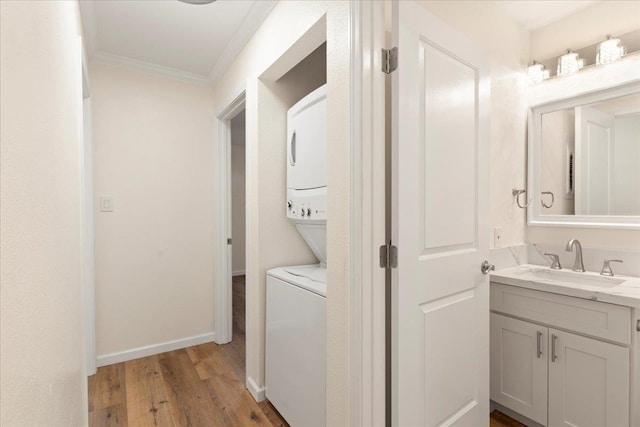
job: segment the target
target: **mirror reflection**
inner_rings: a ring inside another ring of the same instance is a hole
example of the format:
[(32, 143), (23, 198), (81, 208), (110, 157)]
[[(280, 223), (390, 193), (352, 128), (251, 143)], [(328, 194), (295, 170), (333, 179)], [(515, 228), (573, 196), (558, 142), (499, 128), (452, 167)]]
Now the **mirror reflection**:
[(595, 215), (640, 216), (640, 94), (634, 94), (546, 113), (541, 117), (541, 146), (540, 195), (542, 206), (541, 215)]

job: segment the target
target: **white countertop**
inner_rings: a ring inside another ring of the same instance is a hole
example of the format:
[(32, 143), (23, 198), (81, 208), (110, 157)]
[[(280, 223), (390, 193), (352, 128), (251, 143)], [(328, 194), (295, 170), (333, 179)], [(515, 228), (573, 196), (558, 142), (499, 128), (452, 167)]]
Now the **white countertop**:
[[(551, 269), (547, 267), (528, 264), (510, 268), (502, 269), (491, 273), (490, 280), (497, 283), (581, 298), (632, 307), (640, 308), (640, 277), (616, 276), (610, 279), (619, 279), (625, 281), (614, 286), (605, 287), (588, 283), (604, 279), (597, 273), (591, 272), (577, 273), (566, 269), (559, 272), (553, 271), (552, 274), (560, 273), (558, 278), (548, 279), (533, 276), (526, 271), (535, 271), (545, 273)], [(572, 279), (572, 281), (563, 281), (561, 274)], [(585, 283), (574, 283), (583, 277)]]

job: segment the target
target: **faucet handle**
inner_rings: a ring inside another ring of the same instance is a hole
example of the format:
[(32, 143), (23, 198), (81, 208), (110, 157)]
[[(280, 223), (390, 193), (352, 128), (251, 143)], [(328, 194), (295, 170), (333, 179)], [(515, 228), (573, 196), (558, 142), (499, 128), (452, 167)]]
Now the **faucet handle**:
[(613, 277), (614, 273), (611, 268), (610, 263), (612, 262), (616, 262), (623, 263), (623, 260), (617, 259), (609, 260), (605, 259), (603, 267), (600, 274), (604, 276), (609, 276)]
[(545, 253), (544, 255), (551, 257), (552, 261), (552, 265), (550, 267), (551, 269), (560, 270), (562, 269), (559, 258), (559, 255), (550, 253)]

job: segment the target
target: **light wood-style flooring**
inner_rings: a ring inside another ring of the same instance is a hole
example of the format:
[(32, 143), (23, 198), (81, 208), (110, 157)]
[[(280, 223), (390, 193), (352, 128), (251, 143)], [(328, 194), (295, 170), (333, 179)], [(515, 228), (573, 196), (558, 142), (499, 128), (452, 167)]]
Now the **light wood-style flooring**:
[[(288, 427), (287, 423), (267, 401), (256, 403), (245, 387), (245, 276), (236, 276), (233, 280), (233, 341), (224, 345), (209, 343), (99, 368), (97, 374), (89, 378), (89, 421), (91, 427), (124, 426), (141, 427), (152, 426), (165, 427), (265, 426)], [(497, 411), (493, 411), (490, 418), (490, 427), (527, 427)]]
[(226, 426), (265, 426), (288, 427), (288, 425), (268, 401), (256, 403), (245, 387), (245, 309), (244, 276), (236, 276), (233, 281), (233, 305), (234, 335), (231, 343), (223, 345), (210, 343), (99, 368), (97, 374), (89, 378), (89, 418), (91, 427), (116, 426), (203, 427)]

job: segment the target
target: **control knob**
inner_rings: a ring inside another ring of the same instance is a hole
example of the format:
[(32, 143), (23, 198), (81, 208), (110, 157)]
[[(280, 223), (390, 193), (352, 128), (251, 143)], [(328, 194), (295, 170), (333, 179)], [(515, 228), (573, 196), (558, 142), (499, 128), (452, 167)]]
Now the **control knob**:
[(307, 208), (307, 216), (311, 216), (311, 208)]

